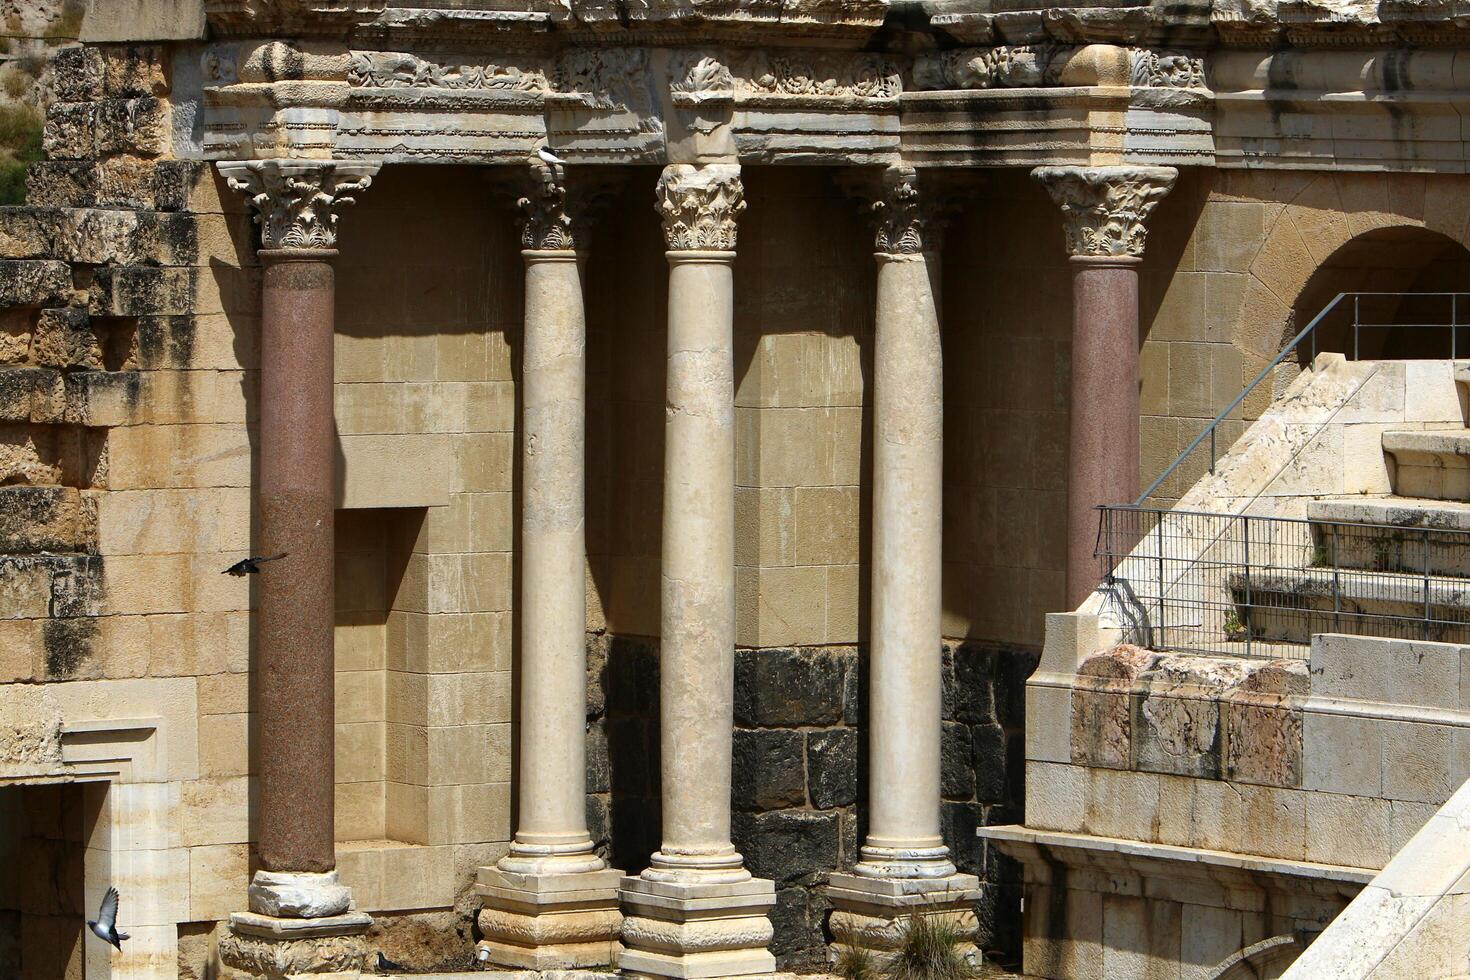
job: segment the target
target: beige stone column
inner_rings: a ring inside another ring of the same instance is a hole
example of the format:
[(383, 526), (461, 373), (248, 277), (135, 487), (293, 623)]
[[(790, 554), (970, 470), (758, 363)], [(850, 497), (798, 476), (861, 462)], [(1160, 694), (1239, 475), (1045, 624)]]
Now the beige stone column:
[(1078, 607), (1096, 587), (1102, 573), (1093, 554), (1098, 526), (1098, 505), (1132, 503), (1139, 491), (1139, 401), (1138, 268), (1144, 251), (1147, 217), (1172, 187), (1178, 171), (1165, 167), (1042, 167), (1033, 171), (1063, 211), (1067, 247), (1073, 269), (1073, 302), (1067, 500), (1068, 522), (1066, 601), (1068, 610)]
[(641, 876), (623, 879), (623, 970), (630, 973), (674, 977), (720, 977), (772, 973), (775, 961), (767, 948), (773, 932), (765, 913), (774, 905), (774, 883), (752, 878), (730, 840), (735, 591), (734, 580), (734, 495), (733, 268), (737, 217), (745, 205), (738, 165), (672, 165), (665, 169), (658, 183), (658, 209), (663, 219), (669, 268), (660, 681), (662, 844)]
[(334, 764), (333, 537), (335, 438), (333, 419), (334, 272), (337, 208), (369, 185), (378, 165), (324, 161), (269, 160), (218, 164), (231, 189), (247, 194), (261, 229), (262, 293), (257, 554), (287, 557), (262, 567), (257, 583), (255, 711), (260, 732), (257, 848), (261, 865), (248, 889), (249, 910), (231, 915), (231, 932), (218, 944), (224, 963), (250, 976), (277, 976), (273, 964), (292, 963), (294, 972), (356, 976), (366, 951), (361, 938), (371, 918), (350, 909), (351, 894), (336, 875), (334, 846)]
[(569, 201), (565, 174), (537, 161), (528, 193), (520, 198), (525, 285), (522, 361), (521, 464), (520, 714), (517, 828), (507, 856), (494, 868), (480, 868), (477, 890), (484, 905), (477, 919), (485, 939), (480, 946), (489, 963), (541, 971), (606, 966), (616, 963), (621, 916), (616, 895), (621, 872), (609, 869), (595, 851), (586, 823), (585, 385), (586, 370), (581, 248), (585, 248), (584, 200)]
[(877, 278), (875, 330), (871, 622), (867, 734), (869, 746), (868, 831), (852, 874), (833, 874), (827, 892), (833, 903), (832, 931), (840, 943), (881, 948), (896, 946), (912, 911), (949, 918), (971, 935), (977, 925), (971, 904), (978, 895), (978, 879), (957, 873), (941, 834), (941, 541), (943, 392), (938, 288), (940, 217), (914, 169), (893, 167), (884, 173), (880, 197), (875, 201)]

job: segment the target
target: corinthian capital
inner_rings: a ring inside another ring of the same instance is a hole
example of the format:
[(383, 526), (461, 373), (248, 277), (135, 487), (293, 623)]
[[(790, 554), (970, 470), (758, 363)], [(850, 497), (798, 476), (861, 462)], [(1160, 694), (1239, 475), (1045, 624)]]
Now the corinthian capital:
[(331, 249), (336, 247), (337, 207), (354, 202), (353, 194), (366, 189), (381, 165), (374, 163), (297, 160), (263, 160), (238, 162), (222, 162), (216, 165), (231, 189), (246, 195), (255, 212), (255, 220), (261, 229), (261, 248), (266, 249)]
[(697, 250), (732, 251), (736, 248), (738, 215), (746, 208), (739, 166), (728, 164), (693, 165), (674, 164), (664, 168), (657, 185), (657, 209), (662, 218), (667, 248), (672, 251)]
[(1158, 203), (1171, 190), (1178, 172), (1172, 167), (1115, 167), (1090, 168), (1068, 167), (1039, 167), (1031, 173), (1046, 186), (1053, 199), (1062, 209), (1068, 251), (1070, 255), (1084, 257), (1141, 257), (1145, 247), (1147, 219)]
[(918, 171), (908, 166), (892, 166), (883, 171), (880, 179), (874, 179), (871, 171), (849, 173), (838, 180), (848, 192), (862, 201), (873, 226), (876, 253), (892, 255), (914, 255), (940, 248), (944, 224), (958, 203), (957, 191), (954, 187), (940, 188), (922, 185)]
[(531, 163), (528, 184), (524, 194), (516, 200), (521, 213), (521, 247), (530, 250), (573, 250), (586, 244), (586, 229), (581, 207), (574, 209), (569, 205), (567, 180), (560, 168), (546, 165), (538, 160)]

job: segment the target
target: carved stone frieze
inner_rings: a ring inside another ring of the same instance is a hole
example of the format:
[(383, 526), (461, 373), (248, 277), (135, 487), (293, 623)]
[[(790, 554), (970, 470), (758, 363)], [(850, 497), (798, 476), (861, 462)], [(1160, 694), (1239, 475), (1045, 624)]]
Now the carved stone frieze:
[(354, 202), (353, 195), (366, 189), (378, 168), (377, 163), (291, 160), (221, 162), (218, 167), (231, 189), (247, 195), (261, 230), (261, 248), (266, 248), (332, 249), (336, 244), (337, 208)]
[(1145, 248), (1147, 219), (1159, 202), (1172, 189), (1178, 172), (1172, 167), (1039, 167), (1032, 174), (1044, 184), (1053, 199), (1062, 209), (1068, 254), (1080, 257), (1142, 257)]
[(1059, 85), (1061, 69), (1071, 49), (1047, 45), (1020, 45), (985, 48), (961, 49), (923, 56), (916, 60), (914, 71), (915, 81), (919, 88), (929, 90), (1015, 88), (1032, 88)]
[(350, 86), (369, 88), (439, 88), (465, 90), (504, 90), (530, 92), (545, 92), (548, 88), (547, 76), (539, 70), (517, 66), (491, 63), (459, 64), (439, 64), (411, 54), (402, 53), (356, 52), (348, 58), (346, 78)]
[(1184, 52), (1137, 48), (1131, 51), (1131, 83), (1134, 87), (1188, 89), (1201, 89), (1207, 87), (1204, 61), (1203, 57)]
[(662, 219), (666, 245), (669, 250), (693, 250), (732, 251), (736, 248), (738, 215), (746, 208), (739, 166), (731, 164), (713, 164), (702, 166), (675, 164), (664, 168), (657, 185), (657, 209)]
[(878, 55), (863, 55), (846, 57), (793, 52), (776, 54), (756, 54), (735, 81), (737, 92), (748, 95), (797, 96), (833, 98), (896, 99), (902, 92), (902, 75), (896, 63)]
[(219, 955), (225, 965), (248, 976), (262, 980), (278, 980), (310, 974), (331, 974), (335, 976), (355, 976), (366, 967), (367, 945), (361, 935), (335, 935), (298, 939), (281, 939), (230, 933), (221, 937), (218, 944)]

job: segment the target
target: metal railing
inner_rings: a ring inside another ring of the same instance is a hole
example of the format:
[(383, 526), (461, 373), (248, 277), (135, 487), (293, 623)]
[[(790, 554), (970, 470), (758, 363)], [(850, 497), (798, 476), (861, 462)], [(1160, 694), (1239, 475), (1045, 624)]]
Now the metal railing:
[(1325, 632), (1470, 643), (1470, 530), (1176, 511), (1130, 506), (1104, 506), (1101, 511), (1097, 550), (1103, 576), (1104, 613), (1123, 628), (1123, 641), (1154, 649), (1264, 658), (1305, 657), (1312, 634)]
[[(1458, 331), (1463, 325), (1458, 322), (1459, 302), (1470, 299), (1470, 293), (1438, 292), (1344, 292), (1336, 295), (1256, 376), (1191, 442), (1167, 468), (1141, 493), (1134, 503), (1143, 506), (1174, 472), (1207, 440), (1209, 445), (1209, 473), (1214, 474), (1217, 461), (1217, 434), (1219, 427), (1288, 357), (1299, 356), (1305, 346), (1311, 362), (1318, 353), (1318, 328), (1340, 309), (1344, 316), (1351, 310), (1352, 360), (1360, 359), (1362, 332), (1420, 329), (1449, 330), (1448, 352), (1452, 359), (1458, 356)], [(1445, 322), (1388, 322), (1363, 319), (1365, 304), (1370, 314), (1381, 300), (1393, 300), (1396, 305), (1405, 301), (1429, 301), (1434, 305), (1444, 301), (1447, 315)]]

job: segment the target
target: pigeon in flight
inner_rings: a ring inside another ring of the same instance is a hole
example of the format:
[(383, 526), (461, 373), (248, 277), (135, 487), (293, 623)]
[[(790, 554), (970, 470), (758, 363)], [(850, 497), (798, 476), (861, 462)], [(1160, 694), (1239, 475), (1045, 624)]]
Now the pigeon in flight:
[(129, 934), (118, 932), (116, 928), (116, 922), (119, 900), (119, 894), (115, 888), (109, 887), (102, 900), (96, 921), (88, 920), (87, 924), (92, 933), (121, 951), (121, 942), (130, 938)]
[(252, 556), (244, 558), (227, 568), (221, 573), (239, 577), (249, 574), (258, 574), (260, 570), (260, 564), (285, 558), (289, 554), (285, 552), (271, 556)]
[(562, 159), (549, 149), (550, 148), (544, 143), (537, 148), (536, 154), (539, 159), (553, 168), (558, 168), (566, 165), (566, 161)]

